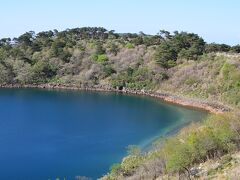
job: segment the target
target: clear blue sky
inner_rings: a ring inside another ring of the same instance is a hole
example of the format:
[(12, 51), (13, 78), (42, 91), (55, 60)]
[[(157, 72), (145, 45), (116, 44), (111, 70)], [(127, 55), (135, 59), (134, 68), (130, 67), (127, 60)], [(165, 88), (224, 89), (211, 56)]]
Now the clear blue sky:
[(146, 33), (155, 34), (161, 29), (172, 31), (177, 30), (197, 33), (201, 36), (208, 42), (212, 42), (232, 44), (240, 44), (240, 0), (37, 0), (0, 0), (0, 38), (7, 37), (15, 37), (29, 30), (39, 31), (56, 29), (61, 30), (69, 28), (88, 26), (101, 26), (109, 29), (113, 29), (119, 32), (137, 32), (142, 31)]

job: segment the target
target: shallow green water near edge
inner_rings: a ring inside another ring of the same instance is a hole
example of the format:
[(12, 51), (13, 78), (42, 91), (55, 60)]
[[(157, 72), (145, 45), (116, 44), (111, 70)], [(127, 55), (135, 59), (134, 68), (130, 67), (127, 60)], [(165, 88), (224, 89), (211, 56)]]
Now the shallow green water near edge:
[(76, 176), (86, 176), (95, 179), (105, 174), (113, 163), (118, 162), (126, 155), (126, 147), (131, 144), (138, 145), (143, 148), (149, 145), (156, 138), (170, 133), (178, 128), (191, 122), (201, 120), (207, 116), (206, 112), (194, 109), (189, 109), (179, 106), (172, 105), (153, 98), (112, 93), (87, 92), (66, 90), (62, 91), (50, 90), (28, 89), (0, 89), (0, 159), (1, 163), (0, 168), (0, 179), (38, 180), (62, 178), (72, 179)]

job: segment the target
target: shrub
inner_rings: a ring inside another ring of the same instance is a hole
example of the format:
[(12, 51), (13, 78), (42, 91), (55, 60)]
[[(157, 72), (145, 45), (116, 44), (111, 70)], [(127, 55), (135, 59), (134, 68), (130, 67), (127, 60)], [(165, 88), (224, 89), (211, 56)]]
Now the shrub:
[(104, 66), (103, 72), (104, 70), (105, 77), (111, 76), (113, 74), (117, 72), (110, 66), (108, 65), (106, 66)]
[(33, 65), (31, 69), (31, 73), (33, 74), (33, 79), (32, 81), (36, 83), (44, 83), (50, 80), (50, 78), (53, 78), (56, 74), (57, 69), (52, 65), (46, 61), (39, 61)]
[(91, 57), (92, 60), (100, 63), (108, 61), (108, 56), (106, 54), (102, 54), (98, 55), (99, 54), (93, 54)]
[(114, 42), (110, 42), (108, 45), (109, 52), (115, 55), (116, 56), (119, 50), (119, 49), (118, 45)]
[(166, 158), (166, 170), (169, 172), (182, 172), (188, 169), (193, 161), (192, 156), (191, 148), (188, 143), (179, 141), (178, 139), (174, 138), (167, 140), (163, 150), (164, 154)]
[(97, 62), (104, 62), (108, 61), (108, 56), (105, 54), (100, 54), (99, 56), (98, 54)]
[(222, 157), (221, 158), (220, 162), (221, 164), (225, 164), (229, 163), (232, 159), (232, 156), (228, 154), (226, 155), (225, 155)]
[(0, 84), (9, 83), (11, 80), (11, 75), (9, 71), (9, 69), (8, 69), (0, 63)]
[(98, 55), (97, 54), (93, 54), (91, 57), (91, 58), (93, 61), (97, 61), (98, 59)]
[(121, 170), (121, 164), (117, 163), (113, 164), (110, 168), (110, 173), (117, 175)]
[[(234, 151), (236, 146), (240, 144), (239, 138), (240, 126), (240, 118), (231, 114), (226, 114), (222, 115), (214, 115), (210, 116), (204, 124), (200, 127), (196, 127), (189, 131), (183, 134), (180, 134), (175, 137), (168, 138), (164, 144), (161, 152), (163, 152), (166, 165), (167, 172), (180, 172), (189, 171), (189, 167), (195, 163), (203, 162), (210, 158), (215, 158), (230, 152)], [(234, 126), (231, 124), (236, 124)]]
[(157, 49), (154, 56), (156, 63), (161, 65), (161, 66), (165, 68), (169, 68), (175, 65), (175, 61), (177, 60), (177, 53), (173, 46), (169, 43), (167, 42), (165, 42), (161, 44)]
[(131, 43), (127, 43), (125, 46), (125, 48), (129, 49), (133, 49), (134, 47), (135, 46)]

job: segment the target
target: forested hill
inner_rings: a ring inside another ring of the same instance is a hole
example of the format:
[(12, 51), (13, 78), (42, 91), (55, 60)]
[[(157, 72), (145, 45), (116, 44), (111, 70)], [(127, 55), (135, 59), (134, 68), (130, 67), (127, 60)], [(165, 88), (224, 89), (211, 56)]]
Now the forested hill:
[(239, 61), (240, 45), (231, 46), (224, 44), (208, 44), (200, 37), (196, 34), (176, 31), (172, 33), (162, 30), (157, 35), (148, 35), (141, 32), (137, 34), (129, 33), (116, 33), (113, 30), (109, 31), (103, 28), (93, 27), (86, 27), (82, 28), (69, 29), (59, 32), (57, 30), (41, 32), (36, 34), (32, 31), (25, 33), (17, 38), (4, 38), (0, 40), (0, 84), (3, 86), (9, 84), (17, 84), (21, 85), (32, 84), (42, 84), (51, 83), (81, 87), (110, 87), (114, 88), (121, 87), (140, 90), (160, 90), (182, 94), (184, 95), (204, 98), (208, 98), (228, 103), (232, 105), (239, 105), (240, 100), (239, 91), (240, 82), (239, 81)]
[[(36, 33), (30, 31), (14, 39), (6, 38), (0, 40), (0, 87), (31, 85), (35, 86), (44, 84), (61, 86), (65, 87), (115, 89), (146, 90), (157, 92), (167, 92), (175, 95), (210, 101), (216, 101), (232, 107), (237, 112), (209, 117), (204, 123), (192, 125), (186, 128), (175, 136), (162, 140), (157, 141), (149, 153), (141, 153), (138, 148), (132, 147), (131, 152), (120, 164), (113, 165), (110, 173), (102, 178), (107, 180), (118, 179), (186, 179), (202, 177), (221, 179), (222, 176), (239, 177), (240, 123), (239, 115), (240, 101), (240, 45), (232, 46), (224, 44), (207, 43), (196, 34), (176, 31), (172, 33), (162, 30), (157, 35), (148, 35), (141, 32), (137, 34), (127, 33), (117, 33), (102, 28), (87, 27), (66, 30), (60, 32), (56, 30)], [(217, 166), (209, 168), (212, 159), (218, 159)], [(225, 168), (227, 173), (221, 174)], [(230, 155), (237, 152), (235, 156)]]

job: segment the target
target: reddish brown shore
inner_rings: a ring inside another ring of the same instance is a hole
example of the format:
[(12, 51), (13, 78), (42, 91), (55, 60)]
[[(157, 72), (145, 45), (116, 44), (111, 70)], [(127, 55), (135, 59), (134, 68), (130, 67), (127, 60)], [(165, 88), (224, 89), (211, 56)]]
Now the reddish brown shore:
[(140, 95), (152, 97), (160, 99), (167, 102), (187, 107), (195, 108), (205, 110), (211, 113), (218, 114), (219, 114), (230, 111), (231, 110), (230, 108), (219, 103), (214, 102), (210, 102), (196, 99), (193, 99), (182, 97), (177, 96), (172, 94), (155, 92), (154, 91), (136, 90), (132, 90), (124, 88), (122, 89), (116, 89), (109, 87), (81, 87), (69, 85), (55, 84), (43, 84), (39, 85), (35, 84), (30, 85), (10, 84), (2, 84), (4, 85), (0, 85), (0, 88), (30, 88), (51, 89), (59, 89), (78, 90), (91, 91), (112, 92), (116, 92), (130, 94)]

